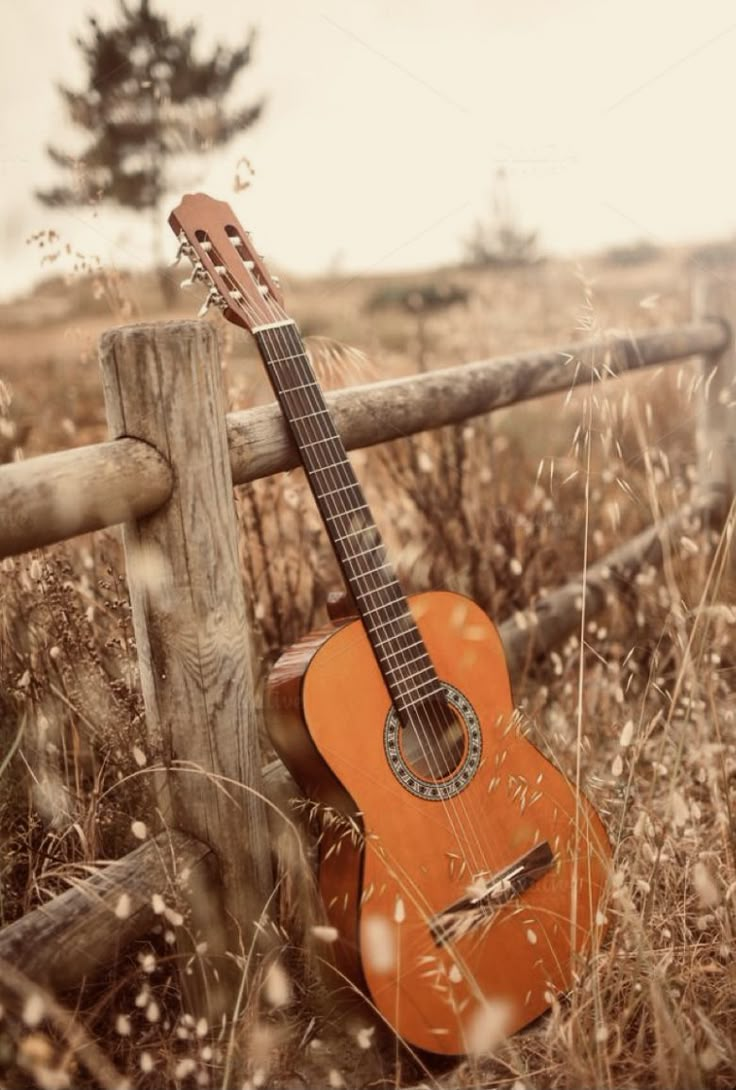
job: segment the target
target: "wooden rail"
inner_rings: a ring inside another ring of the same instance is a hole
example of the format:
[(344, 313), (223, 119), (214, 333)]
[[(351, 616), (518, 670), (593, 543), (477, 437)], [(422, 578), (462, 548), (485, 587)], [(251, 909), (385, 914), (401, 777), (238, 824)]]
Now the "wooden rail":
[[(730, 333), (722, 321), (705, 321), (673, 329), (636, 335), (601, 338), (473, 363), (331, 392), (326, 399), (347, 449), (362, 448), (456, 423), (516, 404), (663, 363), (670, 363), (699, 354), (710, 356), (727, 348)], [(298, 464), (296, 450), (290, 440), (280, 411), (276, 404), (230, 414), (228, 426), (233, 483), (238, 484), (293, 468)]]
[(46, 904), (0, 930), (0, 959), (21, 968), (27, 976), (58, 991), (72, 989), (86, 978), (93, 978), (108, 967), (116, 952), (150, 931), (156, 922), (167, 922), (167, 917), (154, 911), (154, 898), (159, 896), (170, 914), (168, 926), (180, 927), (178, 909), (192, 888), (211, 881), (216, 867), (216, 857), (208, 846), (180, 832), (173, 830), (158, 835), (121, 859), (99, 869), (95, 874), (78, 882)]
[[(102, 365), (111, 441), (0, 468), (0, 556), (11, 555), (122, 521), (150, 751), (158, 770), (157, 804), (171, 829), (0, 932), (0, 959), (60, 988), (71, 986), (113, 958), (122, 945), (151, 928), (154, 893), (171, 892), (177, 872), (188, 871), (186, 927), (179, 938), (186, 953), (203, 939), (221, 971), (261, 933), (273, 894), (271, 848), (279, 838), (272, 821), (296, 789), (278, 763), (261, 777), (246, 614), (237, 562), (232, 486), (294, 467), (297, 458), (276, 405), (225, 416), (214, 331), (208, 324), (186, 322), (114, 330), (102, 339)], [(696, 321), (675, 329), (588, 341), (331, 393), (327, 398), (347, 447), (355, 449), (454, 423), (519, 402), (697, 354), (703, 361), (698, 427), (698, 488), (683, 510), (647, 529), (556, 590), (523, 617), (506, 621), (500, 628), (513, 676), (579, 626), (581, 607), (591, 616), (604, 608), (612, 592), (635, 576), (644, 563), (661, 563), (669, 538), (692, 516), (723, 524), (736, 491), (736, 443), (731, 420), (736, 398), (736, 359), (727, 320), (736, 310), (728, 280), (711, 279), (698, 293)], [(202, 1010), (211, 1019), (231, 1009), (239, 982), (223, 971), (213, 974), (204, 966), (199, 977)]]
[[(347, 449), (358, 449), (443, 426), (535, 398), (621, 374), (698, 355), (712, 357), (727, 348), (730, 333), (722, 321), (709, 319), (674, 329), (624, 337), (603, 338), (478, 362), (328, 393), (327, 400)], [(168, 498), (172, 485), (171, 473), (162, 457), (139, 437), (116, 440), (0, 467), (0, 557), (12, 555), (155, 512)], [(298, 460), (277, 405), (272, 404), (227, 415), (226, 423), (233, 484), (239, 484), (293, 468)], [(180, 323), (181, 336), (186, 336), (187, 323)]]
[(0, 557), (14, 555), (148, 514), (163, 506), (171, 493), (173, 478), (171, 468), (157, 450), (141, 440), (128, 437), (45, 455), (0, 467)]
[[(189, 910), (197, 899), (218, 885), (217, 855), (207, 844), (172, 828), (153, 836), (132, 852), (72, 884), (69, 889), (0, 930), (0, 962), (16, 966), (30, 978), (57, 991), (71, 990), (109, 968), (110, 962), (132, 942), (145, 937), (158, 922), (174, 932), (180, 944), (189, 945), (193, 923)], [(266, 811), (269, 839), (275, 868), (293, 883), (299, 878), (305, 902), (314, 883), (311, 877), (311, 853), (302, 842), (306, 834), (298, 811), (292, 816), (289, 799), (298, 798), (298, 790), (282, 764), (276, 760), (263, 769), (264, 793), (269, 802)], [(207, 964), (217, 958), (217, 951), (207, 951)]]

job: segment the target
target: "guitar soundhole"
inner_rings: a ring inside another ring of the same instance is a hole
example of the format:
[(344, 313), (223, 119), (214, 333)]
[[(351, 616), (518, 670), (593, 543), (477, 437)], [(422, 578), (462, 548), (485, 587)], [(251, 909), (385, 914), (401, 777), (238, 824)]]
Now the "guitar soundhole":
[(467, 735), (463, 719), (448, 703), (441, 716), (433, 714), (434, 709), (418, 709), (418, 714), (412, 722), (399, 730), (399, 744), (402, 757), (411, 770), (422, 780), (445, 780), (456, 772), (464, 757), (467, 745)]
[(389, 764), (398, 781), (412, 794), (430, 801), (441, 801), (451, 798), (469, 785), (479, 765), (482, 751), (482, 741), (478, 718), (468, 699), (448, 683), (443, 682), (444, 700), (440, 708), (422, 708), (409, 725), (403, 727), (393, 707), (387, 717), (384, 734), (384, 747)]

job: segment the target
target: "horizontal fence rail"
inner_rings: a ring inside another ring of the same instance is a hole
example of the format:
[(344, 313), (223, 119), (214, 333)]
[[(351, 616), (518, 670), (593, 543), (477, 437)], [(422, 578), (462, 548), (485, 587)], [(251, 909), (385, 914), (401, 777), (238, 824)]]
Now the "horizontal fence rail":
[[(706, 320), (671, 329), (628, 336), (607, 337), (472, 363), (422, 374), (329, 392), (326, 399), (348, 450), (366, 447), (451, 424), (541, 396), (567, 391), (602, 379), (698, 355), (713, 356), (725, 350), (731, 337), (725, 321)], [(0, 557), (13, 555), (131, 519), (152, 514), (170, 497), (173, 476), (165, 460), (147, 443), (130, 437), (0, 466)], [(233, 483), (237, 485), (294, 468), (299, 462), (278, 405), (271, 404), (227, 415), (227, 431)]]
[(118, 950), (149, 932), (158, 920), (153, 907), (154, 895), (165, 896), (173, 907), (184, 886), (198, 880), (198, 872), (215, 865), (215, 855), (207, 846), (175, 829), (160, 834), (125, 856), (100, 868), (48, 902), (0, 930), (0, 959), (21, 969), (28, 976), (57, 990), (66, 990), (76, 986), (86, 977), (94, 977), (107, 968)]
[[(325, 398), (347, 449), (363, 448), (451, 424), (546, 395), (563, 392), (629, 372), (698, 355), (718, 354), (728, 346), (730, 333), (721, 321), (706, 321), (666, 330), (630, 336), (597, 338), (556, 348), (548, 348), (330, 392)], [(291, 441), (279, 406), (272, 404), (228, 415), (228, 427), (233, 483), (240, 484), (293, 468), (299, 464), (298, 453)]]
[(65, 540), (76, 535), (114, 525), (133, 517), (139, 517), (157, 510), (168, 498), (172, 490), (173, 474), (167, 462), (151, 445), (133, 438), (123, 438), (42, 456), (0, 467), (0, 556), (4, 557)]

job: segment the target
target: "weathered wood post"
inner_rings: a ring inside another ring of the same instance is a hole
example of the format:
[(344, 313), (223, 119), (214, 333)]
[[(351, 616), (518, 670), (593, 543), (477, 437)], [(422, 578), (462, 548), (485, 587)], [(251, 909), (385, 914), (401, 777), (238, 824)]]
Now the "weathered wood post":
[(702, 356), (703, 382), (698, 409), (698, 490), (719, 496), (726, 514), (736, 493), (736, 344), (733, 337), (736, 326), (736, 266), (699, 271), (694, 280), (693, 306), (697, 318), (716, 318), (727, 324), (732, 335), (724, 350)]
[(215, 330), (209, 323), (188, 321), (123, 327), (104, 334), (101, 344), (101, 364), (109, 425), (112, 437), (131, 436), (150, 444), (170, 465), (174, 480), (171, 496), (157, 512), (124, 525), (126, 561), (151, 760), (167, 769), (156, 781), (157, 803), (165, 823), (190, 834), (213, 849), (219, 864), (219, 888), (200, 889), (192, 898), (192, 945), (206, 944), (206, 958), (196, 959), (199, 984), (187, 989), (192, 1000), (212, 1018), (232, 1010), (239, 977), (228, 954), (246, 954), (262, 920), (273, 886), (268, 829), (261, 793), (261, 773), (247, 622), (239, 565), (222, 381)]

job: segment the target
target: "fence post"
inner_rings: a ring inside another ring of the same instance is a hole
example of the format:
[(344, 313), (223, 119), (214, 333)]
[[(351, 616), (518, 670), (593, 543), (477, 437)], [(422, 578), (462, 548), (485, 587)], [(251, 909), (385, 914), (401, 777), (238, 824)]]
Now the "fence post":
[(696, 317), (718, 319), (728, 324), (731, 335), (728, 345), (720, 352), (702, 356), (702, 390), (698, 407), (697, 439), (698, 443), (697, 490), (719, 496), (726, 515), (736, 492), (736, 345), (733, 340), (736, 326), (736, 269), (732, 266), (717, 270), (700, 270), (694, 280), (693, 305)]
[(190, 321), (129, 326), (109, 331), (102, 337), (100, 353), (108, 421), (112, 437), (131, 436), (151, 444), (172, 467), (174, 482), (170, 499), (156, 513), (125, 524), (123, 534), (151, 760), (167, 768), (154, 785), (163, 821), (212, 847), (219, 864), (219, 889), (201, 889), (192, 898), (191, 948), (206, 942), (206, 958), (194, 959), (196, 978), (187, 982), (189, 999), (212, 1019), (233, 1010), (238, 978), (228, 954), (247, 954), (273, 889), (268, 827), (261, 792), (259, 751), (246, 612), (239, 566), (222, 382), (215, 330), (209, 323)]

